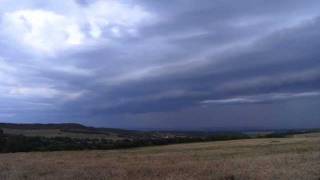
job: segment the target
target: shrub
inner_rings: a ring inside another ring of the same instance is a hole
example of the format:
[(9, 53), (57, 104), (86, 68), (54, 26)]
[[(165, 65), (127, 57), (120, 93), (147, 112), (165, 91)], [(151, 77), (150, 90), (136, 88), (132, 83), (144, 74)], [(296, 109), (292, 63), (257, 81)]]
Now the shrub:
[(248, 138), (248, 136), (241, 134), (219, 134), (215, 135), (198, 137), (196, 136), (182, 136), (184, 137), (175, 136), (170, 138), (156, 137), (154, 136), (136, 137), (125, 139), (118, 140), (96, 139), (77, 138), (61, 137), (54, 137), (50, 138), (46, 137), (29, 137), (21, 135), (4, 135), (2, 130), (0, 133), (0, 152), (18, 152), (41, 151), (49, 151), (72, 150), (78, 150), (101, 149), (118, 149), (140, 147), (146, 146), (161, 145), (184, 143), (198, 142), (213, 141), (225, 140), (240, 139)]
[(3, 147), (5, 143), (5, 138), (4, 133), (2, 129), (0, 129), (0, 152), (1, 152)]

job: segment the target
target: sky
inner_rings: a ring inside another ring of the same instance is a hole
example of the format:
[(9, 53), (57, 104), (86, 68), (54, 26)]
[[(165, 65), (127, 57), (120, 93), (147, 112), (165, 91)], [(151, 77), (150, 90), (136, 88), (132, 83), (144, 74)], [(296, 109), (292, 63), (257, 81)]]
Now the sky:
[(68, 122), (81, 123), (86, 125), (135, 129), (169, 129), (186, 130), (254, 128), (309, 128), (320, 127), (320, 30), (320, 1), (316, 0), (303, 1), (299, 0), (245, 0), (241, 1), (221, 0), (163, 0), (159, 1), (139, 0), (0, 0), (0, 121), (19, 123), (59, 123)]

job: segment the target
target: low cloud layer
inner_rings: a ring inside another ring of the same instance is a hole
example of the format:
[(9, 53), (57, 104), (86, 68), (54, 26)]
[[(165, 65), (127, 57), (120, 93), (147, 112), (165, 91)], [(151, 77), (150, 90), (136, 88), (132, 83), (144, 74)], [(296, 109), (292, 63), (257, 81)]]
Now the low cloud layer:
[[(304, 2), (296, 0), (275, 1), (249, 0), (238, 2), (231, 1), (205, 0), (200, 2), (186, 1), (105, 0), (51, 1), (29, 0), (22, 3), (14, 0), (2, 0), (0, 10), (0, 120), (14, 122), (79, 122), (92, 125), (132, 128), (185, 128), (194, 129), (206, 127), (227, 127), (231, 124), (235, 127), (308, 127), (319, 126), (319, 111), (314, 106), (320, 103), (320, 54), (317, 48), (320, 44), (320, 14), (318, 10), (320, 3), (315, 0)], [(298, 112), (303, 115), (293, 115), (290, 111)]]
[(264, 94), (252, 96), (248, 96), (238, 97), (223, 99), (217, 99), (205, 100), (200, 103), (204, 104), (235, 104), (258, 103), (270, 103), (285, 100), (289, 100), (299, 98), (311, 97), (315, 97), (320, 96), (320, 92), (306, 92), (304, 93), (280, 93)]

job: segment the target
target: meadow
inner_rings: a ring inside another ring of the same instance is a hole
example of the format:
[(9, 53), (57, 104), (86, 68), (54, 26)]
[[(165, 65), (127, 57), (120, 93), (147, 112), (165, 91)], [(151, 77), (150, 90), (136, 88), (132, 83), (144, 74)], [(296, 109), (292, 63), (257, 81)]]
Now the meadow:
[(22, 179), (29, 180), (67, 180), (71, 179), (82, 180), (118, 180), (137, 179), (145, 180), (154, 179), (158, 180), (162, 179), (169, 180), (189, 180), (194, 179), (209, 180), (216, 179), (227, 180), (264, 179), (268, 180), (274, 179), (307, 180), (311, 179), (320, 180), (320, 133), (297, 135), (286, 138), (279, 138), (236, 140), (214, 142), (196, 143), (158, 146), (121, 150), (89, 151), (34, 152), (26, 153), (14, 153), (0, 154), (0, 179), (9, 180), (18, 180)]

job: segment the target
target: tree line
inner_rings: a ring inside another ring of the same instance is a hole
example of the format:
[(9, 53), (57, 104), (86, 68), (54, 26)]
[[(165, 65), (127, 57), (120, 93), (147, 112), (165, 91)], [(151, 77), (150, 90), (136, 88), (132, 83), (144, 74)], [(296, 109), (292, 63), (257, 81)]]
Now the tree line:
[(214, 141), (225, 140), (244, 139), (251, 138), (244, 134), (239, 133), (214, 135), (200, 137), (196, 136), (174, 137), (167, 138), (161, 137), (151, 137), (124, 139), (119, 140), (103, 139), (76, 138), (64, 137), (31, 137), (20, 135), (12, 135), (4, 134), (0, 128), (0, 152), (4, 153), (13, 152), (19, 152), (42, 151), (51, 151), (74, 150), (98, 150), (119, 149), (139, 147), (147, 146), (162, 145), (185, 143), (197, 142)]
[(251, 136), (243, 133), (225, 132), (227, 133), (211, 134), (203, 135), (189, 133), (189, 135), (181, 136), (182, 135), (167, 137), (157, 136), (152, 133), (147, 133), (143, 135), (138, 135), (124, 136), (123, 139), (118, 140), (95, 138), (97, 139), (85, 138), (55, 137), (48, 137), (38, 136), (32, 137), (21, 135), (13, 135), (5, 134), (0, 128), (0, 153), (19, 152), (42, 151), (56, 151), (79, 150), (98, 150), (121, 149), (140, 147), (149, 146), (174, 144), (185, 143), (200, 142), (215, 141), (232, 140), (256, 138), (284, 138), (294, 134), (300, 134), (314, 132), (319, 132), (319, 129), (309, 130), (293, 130), (277, 132), (266, 134)]

